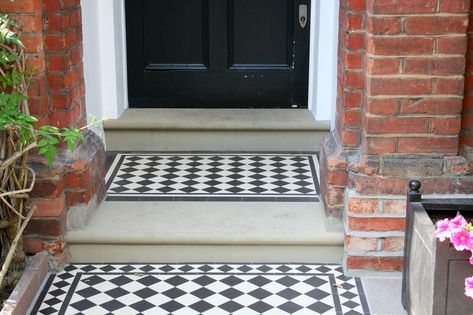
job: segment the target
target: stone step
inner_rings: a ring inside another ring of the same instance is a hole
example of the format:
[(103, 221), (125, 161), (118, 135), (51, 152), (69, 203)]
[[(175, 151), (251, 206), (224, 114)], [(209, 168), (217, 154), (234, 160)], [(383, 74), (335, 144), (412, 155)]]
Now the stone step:
[(342, 231), (331, 226), (331, 232), (327, 230), (321, 203), (315, 202), (135, 202), (104, 202), (94, 214), (84, 228), (70, 230), (67, 237), (72, 262), (98, 261), (119, 262), (223, 261), (244, 262), (258, 261), (267, 262), (332, 262), (341, 263), (343, 240)]
[(111, 151), (196, 151), (214, 150), (227, 151), (318, 151), (320, 140), (327, 135), (330, 129), (330, 123), (326, 121), (316, 121), (310, 111), (299, 109), (127, 109), (120, 118), (106, 121), (104, 125), (107, 147)]

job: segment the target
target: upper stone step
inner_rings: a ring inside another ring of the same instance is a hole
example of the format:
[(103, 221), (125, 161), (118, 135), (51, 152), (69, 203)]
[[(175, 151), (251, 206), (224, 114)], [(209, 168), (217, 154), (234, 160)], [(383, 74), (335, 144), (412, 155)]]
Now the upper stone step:
[(327, 135), (330, 129), (330, 123), (326, 121), (316, 121), (310, 111), (299, 109), (127, 109), (120, 118), (107, 121), (104, 125), (106, 138), (107, 149), (111, 151), (204, 151), (209, 150), (220, 151), (318, 151), (321, 139)]
[(105, 122), (104, 126), (106, 130), (120, 130), (124, 129), (139, 130), (229, 130), (262, 131), (291, 130), (298, 131), (329, 131), (330, 125), (328, 121), (316, 121), (310, 111), (301, 109), (204, 109), (200, 108), (196, 109), (172, 109), (158, 108), (156, 109), (129, 109), (125, 111), (119, 119), (113, 119)]

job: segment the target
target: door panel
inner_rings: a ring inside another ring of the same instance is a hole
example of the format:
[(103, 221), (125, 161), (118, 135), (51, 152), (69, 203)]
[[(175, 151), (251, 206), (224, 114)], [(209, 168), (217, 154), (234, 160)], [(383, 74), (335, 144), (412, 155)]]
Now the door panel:
[(207, 68), (208, 62), (208, 37), (206, 36), (208, 32), (208, 0), (154, 0), (152, 1), (144, 1), (143, 11), (144, 15), (143, 45), (144, 61), (145, 70), (156, 70), (199, 69)]
[(130, 107), (256, 107), (292, 107), (295, 103), (299, 107), (307, 107), (309, 35), (309, 27), (301, 28), (298, 21), (298, 5), (309, 4), (307, 0), (126, 0), (129, 102)]
[(288, 70), (292, 41), (292, 27), (291, 23), (293, 12), (291, 1), (285, 0), (232, 0), (229, 15), (229, 23), (230, 27), (229, 40), (231, 44), (230, 55), (230, 63), (232, 68), (243, 68), (247, 67), (258, 68), (277, 68), (282, 67)]

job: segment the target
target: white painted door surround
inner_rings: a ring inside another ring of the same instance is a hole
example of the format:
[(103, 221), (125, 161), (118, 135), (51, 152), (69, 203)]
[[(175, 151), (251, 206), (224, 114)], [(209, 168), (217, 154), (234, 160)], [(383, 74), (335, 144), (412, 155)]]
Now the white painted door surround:
[[(117, 119), (128, 106), (126, 63), (126, 40), (124, 0), (82, 0), (84, 60), (84, 66), (86, 89), (86, 99), (88, 112), (97, 116), (106, 116)], [(338, 29), (338, 18), (339, 0), (312, 0), (311, 23), (309, 87), (309, 109), (313, 114), (316, 120), (331, 120), (333, 127), (335, 110), (336, 92)]]

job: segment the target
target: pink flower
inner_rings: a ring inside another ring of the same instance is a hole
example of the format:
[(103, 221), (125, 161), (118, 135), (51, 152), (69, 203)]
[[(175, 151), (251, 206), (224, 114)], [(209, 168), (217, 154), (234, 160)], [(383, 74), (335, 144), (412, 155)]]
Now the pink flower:
[(457, 251), (468, 250), (472, 250), (473, 248), (473, 233), (470, 232), (465, 230), (461, 230), (457, 232), (453, 232), (451, 235), (451, 241)]
[(450, 220), (449, 225), (450, 232), (452, 233), (456, 231), (462, 230), (468, 223), (464, 218), (462, 215), (458, 214), (454, 219)]
[(471, 298), (473, 298), (473, 277), (470, 277), (465, 279), (465, 295)]
[(447, 219), (442, 220), (437, 222), (437, 229), (435, 232), (436, 237), (442, 242), (446, 240), (447, 238), (449, 239), (451, 234), (449, 228), (449, 224), (451, 220), (447, 218)]

